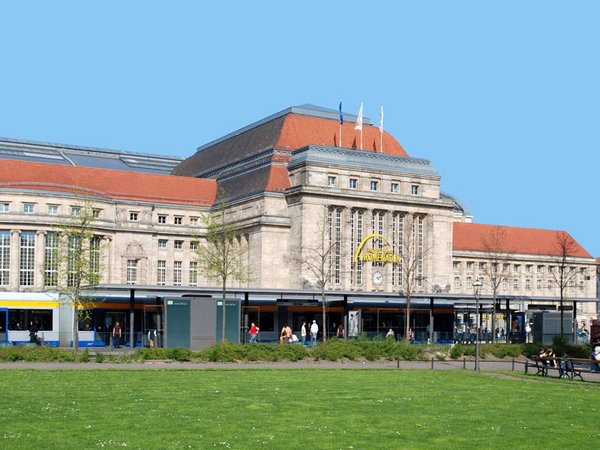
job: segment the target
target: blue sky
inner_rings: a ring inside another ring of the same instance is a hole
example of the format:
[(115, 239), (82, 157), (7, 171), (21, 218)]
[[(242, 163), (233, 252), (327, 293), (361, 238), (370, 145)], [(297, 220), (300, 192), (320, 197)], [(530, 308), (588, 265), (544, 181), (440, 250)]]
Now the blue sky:
[(412, 156), (430, 159), (442, 176), (442, 189), (460, 198), (470, 208), (476, 222), (567, 230), (594, 256), (600, 256), (598, 193), (600, 76), (598, 52), (600, 1), (384, 1), (371, 3), (352, 1), (253, 2), (139, 1), (36, 1), (0, 2), (0, 50), (3, 64), (0, 73), (0, 136), (153, 153), (187, 156), (202, 144), (287, 107), (309, 103), (336, 109), (341, 97), (346, 112), (356, 114), (362, 101), (367, 115), (377, 124), (380, 104), (385, 107), (385, 126)]

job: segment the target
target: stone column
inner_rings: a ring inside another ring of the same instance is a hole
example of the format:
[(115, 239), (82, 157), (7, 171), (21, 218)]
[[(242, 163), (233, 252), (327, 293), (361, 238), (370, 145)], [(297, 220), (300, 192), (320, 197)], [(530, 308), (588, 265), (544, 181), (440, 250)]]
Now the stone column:
[(19, 291), (19, 272), (20, 266), (19, 262), (20, 244), (20, 230), (11, 230), (10, 249), (10, 279), (9, 286), (12, 290)]

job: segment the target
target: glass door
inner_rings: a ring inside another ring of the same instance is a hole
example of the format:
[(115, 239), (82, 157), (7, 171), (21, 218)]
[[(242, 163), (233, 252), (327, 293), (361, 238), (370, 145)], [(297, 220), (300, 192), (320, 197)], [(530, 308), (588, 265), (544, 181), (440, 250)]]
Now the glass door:
[(121, 336), (116, 338), (115, 346), (120, 346), (125, 344), (128, 342), (127, 337), (126, 314), (125, 312), (106, 312), (105, 317), (105, 329), (107, 333), (108, 341), (108, 345), (111, 345), (112, 333), (114, 327), (118, 323), (121, 329)]

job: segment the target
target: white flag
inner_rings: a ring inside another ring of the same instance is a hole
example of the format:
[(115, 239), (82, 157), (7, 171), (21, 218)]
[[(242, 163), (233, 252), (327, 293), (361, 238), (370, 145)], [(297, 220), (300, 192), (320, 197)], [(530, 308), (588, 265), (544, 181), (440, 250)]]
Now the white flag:
[(383, 106), (381, 106), (380, 115), (380, 131), (382, 134), (384, 129), (383, 127), (384, 117)]
[(361, 101), (361, 104), (357, 119), (356, 121), (355, 130), (359, 130), (362, 131), (363, 121), (363, 105)]

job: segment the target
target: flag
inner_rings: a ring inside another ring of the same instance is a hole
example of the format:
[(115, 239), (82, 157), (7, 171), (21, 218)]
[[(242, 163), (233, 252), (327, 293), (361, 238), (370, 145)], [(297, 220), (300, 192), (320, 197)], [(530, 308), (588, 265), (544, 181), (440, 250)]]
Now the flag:
[(362, 131), (363, 121), (363, 105), (361, 101), (361, 104), (357, 118), (355, 128), (355, 130), (359, 130)]
[(339, 107), (339, 112), (340, 124), (343, 125), (344, 121), (344, 119), (342, 109), (342, 100), (340, 100)]
[(383, 129), (384, 115), (383, 106), (381, 106), (380, 113), (380, 132), (383, 133), (384, 127)]

